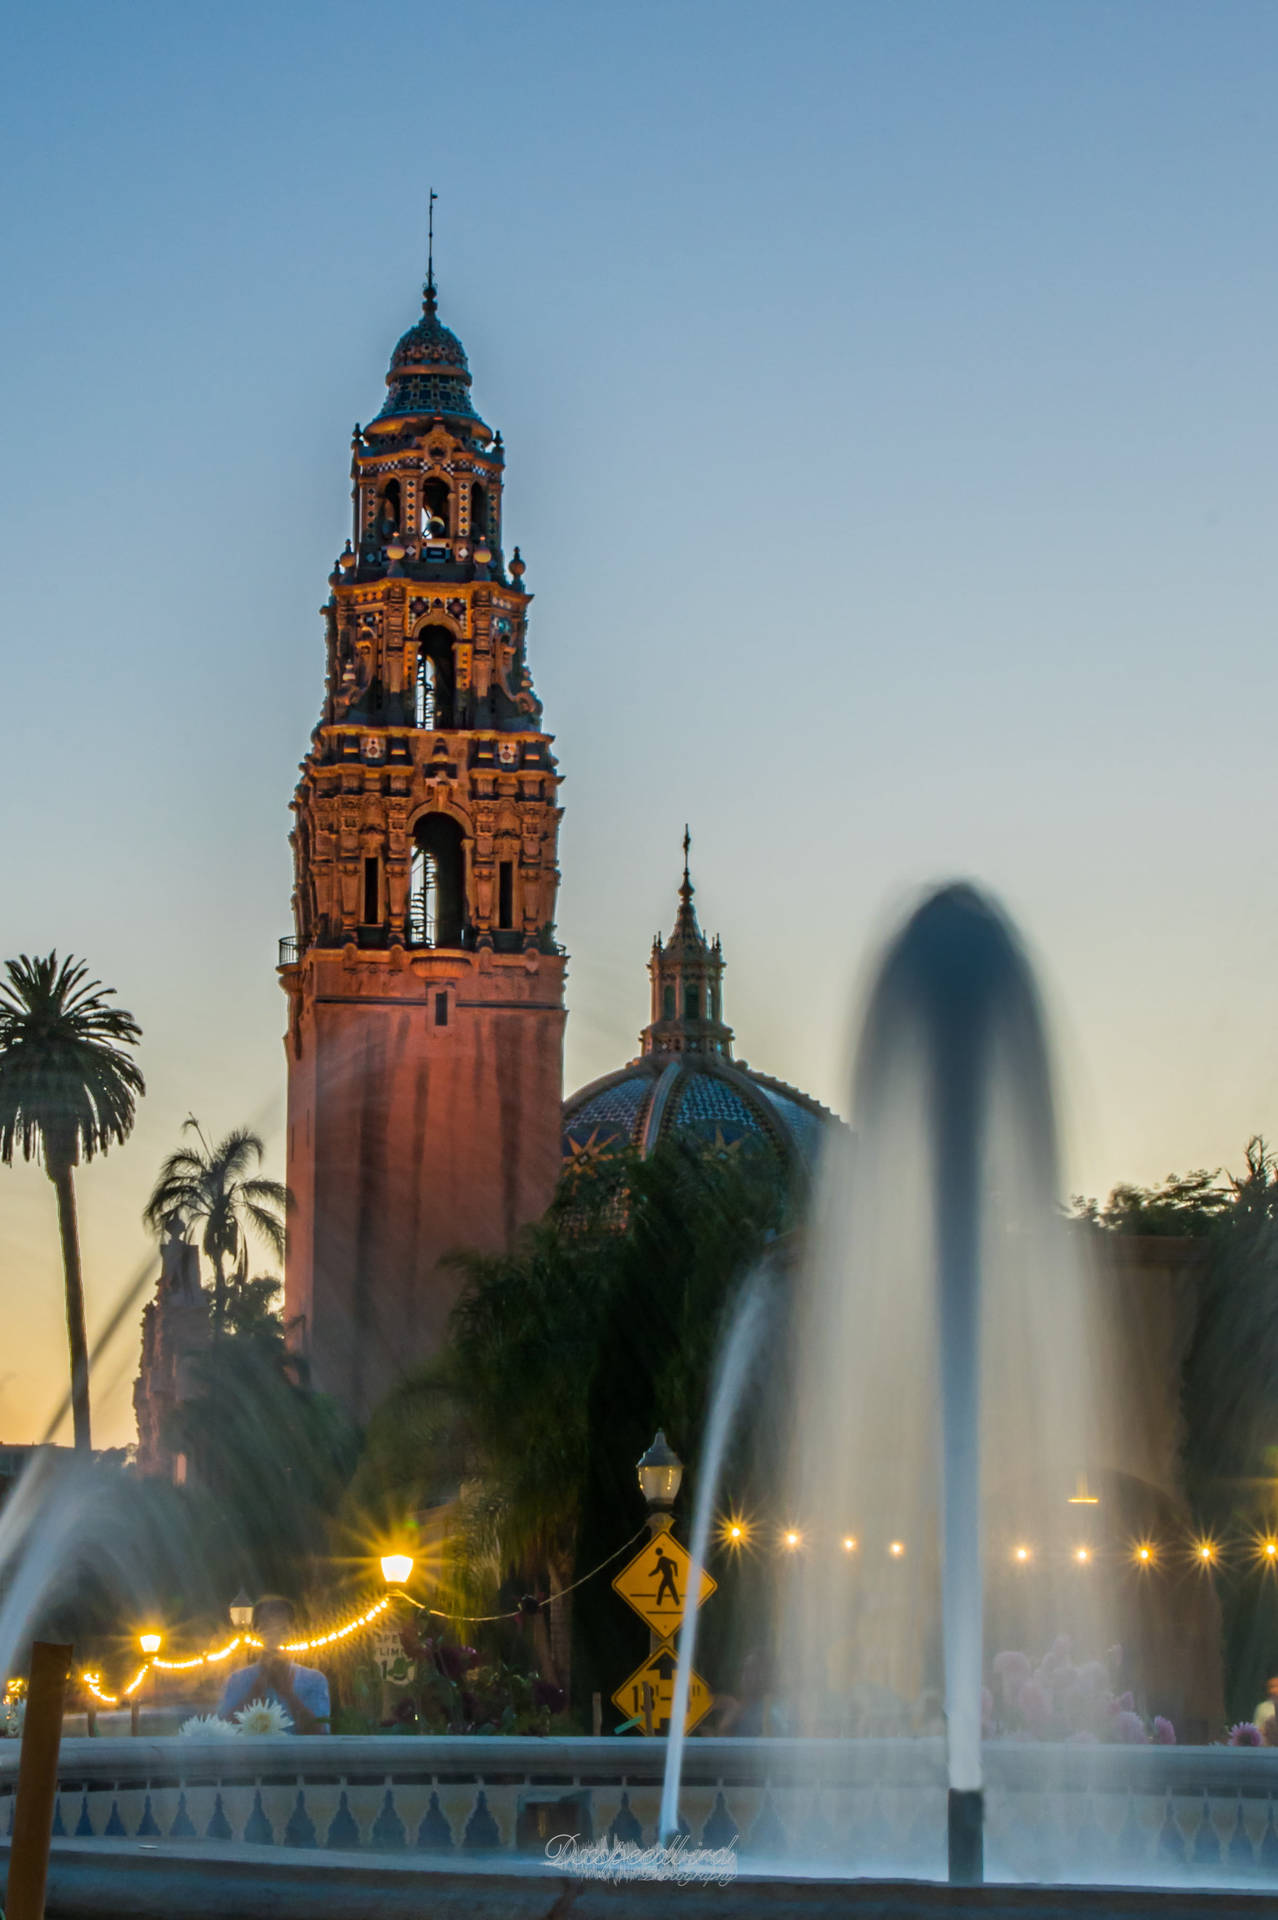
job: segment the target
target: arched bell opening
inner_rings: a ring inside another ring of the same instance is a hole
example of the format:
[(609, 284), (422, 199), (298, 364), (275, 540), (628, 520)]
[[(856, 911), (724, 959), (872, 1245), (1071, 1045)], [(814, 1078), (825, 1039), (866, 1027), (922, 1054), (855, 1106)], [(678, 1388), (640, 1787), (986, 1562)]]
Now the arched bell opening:
[(463, 943), (465, 854), (463, 829), (450, 815), (429, 812), (416, 823), (410, 867), (410, 889), (408, 923), (408, 945), (416, 947), (459, 948)]
[(477, 544), (489, 540), (488, 499), (485, 487), (479, 482), (473, 482), (470, 491), (470, 530), (472, 541)]
[(417, 637), (418, 657), (415, 696), (415, 724), (423, 730), (445, 730), (455, 725), (455, 679), (453, 634), (445, 628), (427, 627)]
[(373, 531), (383, 541), (400, 531), (402, 524), (402, 504), (400, 482), (392, 477), (384, 486), (379, 494)]
[(448, 538), (452, 528), (452, 503), (451, 490), (447, 482), (437, 477), (433, 476), (426, 479), (422, 488), (421, 530), (423, 538), (427, 540)]

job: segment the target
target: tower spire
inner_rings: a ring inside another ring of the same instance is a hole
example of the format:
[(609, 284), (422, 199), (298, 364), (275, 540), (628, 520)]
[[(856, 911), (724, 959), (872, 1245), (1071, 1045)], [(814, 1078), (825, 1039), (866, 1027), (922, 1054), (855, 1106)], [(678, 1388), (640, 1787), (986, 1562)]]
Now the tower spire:
[(433, 209), (438, 196), (435, 190), (430, 188), (428, 200), (428, 271), (423, 290), (423, 311), (432, 316), (436, 313), (437, 293), (433, 270)]
[(660, 935), (655, 938), (649, 963), (652, 986), (652, 1020), (641, 1036), (643, 1054), (700, 1053), (731, 1060), (732, 1032), (722, 1019), (721, 982), (724, 963), (718, 939), (708, 941), (700, 928), (693, 903), (694, 888), (690, 875), (691, 830), (684, 824), (682, 880), (678, 890), (679, 905), (669, 939), (663, 944)]

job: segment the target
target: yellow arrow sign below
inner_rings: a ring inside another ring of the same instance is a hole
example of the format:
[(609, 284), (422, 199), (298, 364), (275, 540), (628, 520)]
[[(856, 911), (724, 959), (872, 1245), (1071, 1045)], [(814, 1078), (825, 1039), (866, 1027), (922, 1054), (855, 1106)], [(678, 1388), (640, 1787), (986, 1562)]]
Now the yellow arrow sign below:
[[(678, 1631), (684, 1613), (687, 1583), (691, 1570), (691, 1556), (670, 1531), (664, 1531), (648, 1541), (613, 1579), (612, 1585), (654, 1633), (668, 1639)], [(703, 1568), (696, 1605), (700, 1606), (716, 1589), (717, 1583)]]
[[(612, 1700), (627, 1720), (634, 1719), (638, 1724), (638, 1731), (646, 1733), (644, 1687), (649, 1687), (650, 1731), (655, 1735), (668, 1735), (678, 1666), (673, 1653), (669, 1648), (659, 1648), (612, 1694)], [(713, 1704), (713, 1696), (706, 1682), (694, 1670), (690, 1679), (686, 1730), (691, 1731), (705, 1716)]]

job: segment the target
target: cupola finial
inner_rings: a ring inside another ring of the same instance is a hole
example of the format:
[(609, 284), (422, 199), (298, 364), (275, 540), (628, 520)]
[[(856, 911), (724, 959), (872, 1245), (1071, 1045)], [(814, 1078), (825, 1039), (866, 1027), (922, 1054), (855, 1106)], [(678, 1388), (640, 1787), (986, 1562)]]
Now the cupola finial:
[(690, 878), (690, 870), (689, 865), (691, 841), (689, 826), (686, 822), (683, 840), (684, 865), (683, 870), (683, 880), (680, 892), (685, 901), (689, 899), (694, 890)]
[(433, 208), (438, 195), (432, 187), (429, 191), (428, 206), (428, 271), (423, 290), (423, 309), (426, 314), (434, 316), (437, 306), (437, 293), (433, 270)]

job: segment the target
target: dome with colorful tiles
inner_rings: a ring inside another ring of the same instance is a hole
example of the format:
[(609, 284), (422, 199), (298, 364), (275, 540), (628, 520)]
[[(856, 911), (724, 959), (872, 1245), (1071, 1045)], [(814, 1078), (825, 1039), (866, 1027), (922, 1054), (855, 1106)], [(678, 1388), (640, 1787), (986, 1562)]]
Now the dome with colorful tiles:
[(430, 277), (424, 291), (422, 318), (401, 337), (393, 352), (387, 378), (389, 391), (378, 418), (383, 419), (416, 415), (441, 415), (471, 419), (477, 418), (470, 394), (471, 377), (464, 348), (456, 335), (438, 319), (435, 283)]
[(675, 1138), (695, 1141), (722, 1152), (754, 1146), (771, 1150), (790, 1170), (812, 1172), (826, 1127), (839, 1124), (835, 1115), (806, 1094), (732, 1058), (733, 1033), (722, 1019), (721, 983), (724, 963), (719, 940), (707, 941), (697, 922), (688, 865), (689, 837), (685, 831), (683, 880), (675, 923), (668, 941), (655, 938), (649, 963), (652, 988), (652, 1019), (641, 1035), (641, 1056), (573, 1093), (564, 1106), (564, 1156), (567, 1164), (579, 1163), (625, 1147), (647, 1156), (662, 1142)]

